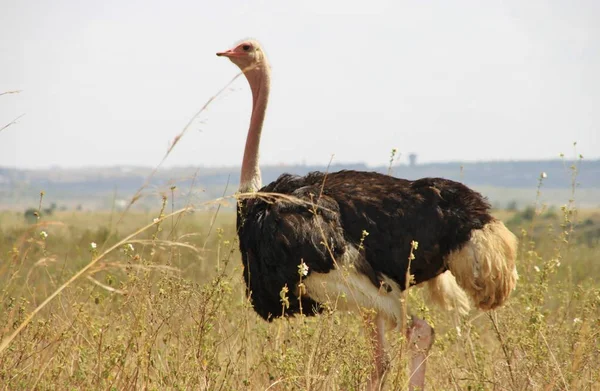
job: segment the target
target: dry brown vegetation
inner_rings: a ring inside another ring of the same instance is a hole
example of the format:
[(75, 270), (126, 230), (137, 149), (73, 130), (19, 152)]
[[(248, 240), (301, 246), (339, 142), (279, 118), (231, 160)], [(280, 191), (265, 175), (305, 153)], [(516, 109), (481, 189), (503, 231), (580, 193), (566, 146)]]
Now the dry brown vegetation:
[[(168, 211), (179, 190), (173, 188), (157, 213), (114, 213), (62, 212), (29, 225), (19, 212), (0, 212), (0, 384), (5, 390), (88, 389), (119, 390), (133, 389), (276, 390), (357, 390), (365, 388), (372, 361), (360, 316), (330, 309), (318, 317), (283, 319), (266, 324), (255, 315), (245, 297), (232, 208), (200, 208), (193, 211)], [(575, 210), (571, 201), (560, 210), (552, 211), (540, 205), (522, 212), (497, 212), (521, 238), (519, 262), (520, 282), (507, 306), (491, 313), (473, 312), (463, 318), (426, 306), (418, 288), (411, 289), (408, 299), (409, 311), (434, 323), (437, 339), (429, 357), (427, 387), (434, 390), (600, 390), (600, 267), (599, 260), (600, 212)], [(402, 335), (392, 333), (390, 352), (393, 360), (383, 389), (406, 389), (407, 377)]]
[[(45, 200), (42, 193), (39, 207), (25, 219), (21, 212), (0, 211), (0, 386), (6, 390), (128, 390), (132, 389), (267, 390), (360, 390), (366, 386), (372, 363), (363, 317), (335, 310), (335, 301), (320, 316), (280, 319), (269, 324), (259, 319), (246, 299), (235, 229), (234, 198), (223, 199), (229, 206), (224, 208), (215, 203), (174, 211), (179, 191), (174, 185), (153, 214), (127, 211), (121, 213), (61, 212), (52, 216), (40, 216)], [(536, 204), (524, 211), (496, 212), (520, 238), (518, 288), (504, 308), (487, 313), (474, 311), (464, 318), (427, 306), (418, 288), (409, 289), (406, 302), (410, 313), (423, 317), (436, 327), (436, 341), (428, 362), (427, 388), (435, 390), (600, 390), (600, 212), (575, 210), (577, 166), (573, 166), (572, 196), (559, 211)], [(391, 363), (383, 389), (394, 390), (407, 388), (405, 341), (401, 333), (389, 333)], [(165, 157), (170, 153), (206, 104), (174, 140)], [(132, 198), (132, 205), (142, 196), (145, 185)], [(540, 190), (545, 174), (540, 176)]]

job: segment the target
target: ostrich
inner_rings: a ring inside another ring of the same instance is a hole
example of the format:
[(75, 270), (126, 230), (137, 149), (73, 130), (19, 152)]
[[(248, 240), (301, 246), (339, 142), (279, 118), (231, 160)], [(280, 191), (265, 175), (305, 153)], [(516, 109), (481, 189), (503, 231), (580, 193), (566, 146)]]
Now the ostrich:
[[(245, 194), (239, 201), (237, 225), (247, 293), (256, 312), (265, 320), (302, 313), (309, 316), (319, 313), (325, 303), (338, 297), (337, 308), (359, 311), (365, 307), (375, 313), (372, 330), (374, 366), (369, 389), (379, 389), (386, 369), (385, 330), (406, 323), (401, 303), (402, 291), (410, 286), (426, 283), (433, 299), (447, 308), (455, 307), (464, 311), (468, 306), (467, 293), (478, 308), (488, 310), (502, 305), (516, 285), (517, 275), (515, 264), (517, 242), (515, 236), (499, 221), (490, 215), (490, 205), (481, 195), (460, 183), (440, 178), (427, 178), (411, 181), (377, 173), (346, 170), (332, 173), (313, 172), (303, 177), (283, 174), (275, 181), (262, 188), (259, 164), (259, 145), (270, 89), (270, 65), (261, 46), (256, 40), (246, 40), (217, 55), (228, 58), (243, 71), (252, 92), (253, 106), (242, 163), (239, 192)], [(411, 388), (423, 388), (425, 355), (433, 342), (433, 330), (425, 321), (414, 319), (407, 332), (414, 367)], [(287, 286), (289, 293), (287, 300), (283, 306), (281, 293)]]

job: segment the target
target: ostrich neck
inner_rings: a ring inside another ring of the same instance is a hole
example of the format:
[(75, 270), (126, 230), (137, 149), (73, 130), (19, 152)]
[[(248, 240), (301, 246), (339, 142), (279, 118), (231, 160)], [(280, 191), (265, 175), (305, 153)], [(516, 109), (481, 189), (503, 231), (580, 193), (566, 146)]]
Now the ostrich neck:
[(261, 174), (259, 166), (259, 153), (260, 139), (269, 95), (270, 85), (270, 77), (268, 64), (248, 71), (245, 74), (252, 90), (253, 104), (251, 119), (246, 141), (242, 165), (239, 192), (254, 192), (262, 187)]

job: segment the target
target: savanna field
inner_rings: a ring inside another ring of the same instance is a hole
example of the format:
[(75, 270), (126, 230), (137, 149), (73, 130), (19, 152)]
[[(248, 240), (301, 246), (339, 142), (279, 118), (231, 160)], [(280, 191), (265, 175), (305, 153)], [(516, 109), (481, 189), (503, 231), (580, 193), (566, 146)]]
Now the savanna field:
[[(282, 319), (267, 323), (257, 317), (246, 298), (236, 232), (233, 197), (186, 210), (175, 210), (179, 189), (173, 187), (151, 213), (136, 210), (104, 212), (64, 211), (44, 214), (44, 205), (52, 201), (47, 194), (42, 197), (38, 215), (26, 220), (21, 210), (0, 212), (0, 382), (3, 390), (165, 390), (359, 390), (365, 388), (373, 362), (363, 320), (358, 315), (335, 310), (335, 300), (319, 316)], [(493, 211), (520, 239), (518, 266), (520, 277), (517, 288), (505, 307), (488, 313), (472, 310), (466, 318), (428, 305), (420, 288), (411, 288), (406, 296), (409, 313), (423, 317), (436, 327), (436, 340), (428, 358), (427, 390), (600, 390), (600, 210), (578, 210), (574, 201), (565, 200), (563, 208), (549, 208), (534, 201), (527, 210)], [(391, 364), (383, 389), (390, 390), (407, 389), (408, 382), (406, 344), (402, 333), (389, 333)]]
[(143, 1), (0, 1), (0, 391), (600, 391), (600, 1), (296, 1)]

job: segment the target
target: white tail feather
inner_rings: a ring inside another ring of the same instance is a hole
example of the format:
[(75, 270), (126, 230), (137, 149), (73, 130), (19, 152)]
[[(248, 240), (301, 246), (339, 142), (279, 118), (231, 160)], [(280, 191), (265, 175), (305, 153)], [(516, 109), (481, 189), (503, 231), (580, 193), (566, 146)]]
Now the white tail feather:
[(470, 295), (477, 307), (484, 310), (496, 308), (505, 302), (516, 285), (518, 277), (516, 269), (517, 240), (514, 234), (508, 230), (502, 222), (495, 220), (485, 225), (482, 229), (473, 231), (469, 242), (460, 249), (450, 254), (447, 259), (449, 269), (455, 277), (458, 285)]
[(469, 312), (471, 307), (469, 298), (465, 291), (458, 285), (454, 276), (448, 271), (447, 271), (430, 280), (426, 281), (427, 289), (426, 299), (438, 305), (442, 308), (448, 311), (457, 311), (459, 315), (465, 315)]

